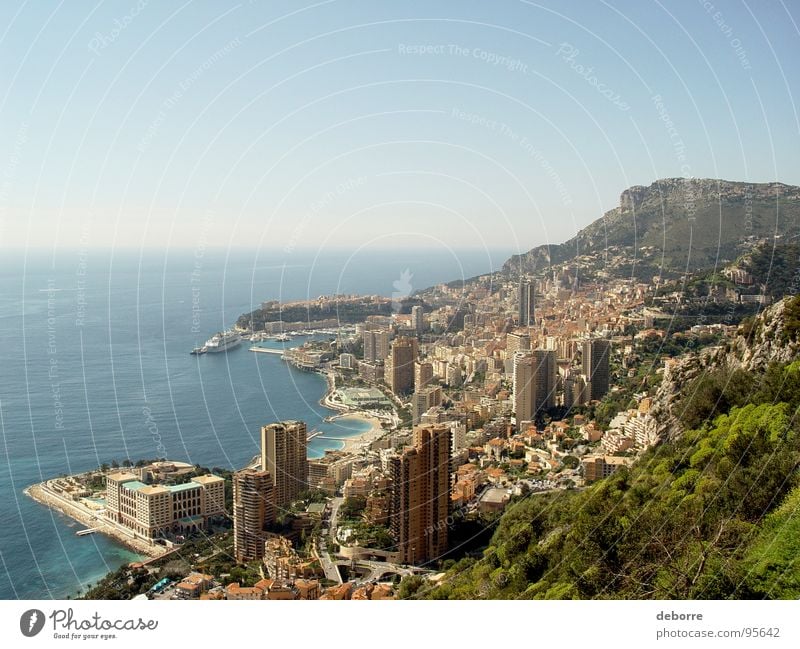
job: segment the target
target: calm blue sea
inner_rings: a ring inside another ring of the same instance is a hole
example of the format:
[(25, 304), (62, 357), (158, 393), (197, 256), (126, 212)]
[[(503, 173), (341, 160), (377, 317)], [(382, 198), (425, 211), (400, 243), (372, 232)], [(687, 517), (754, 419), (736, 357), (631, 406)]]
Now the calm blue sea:
[[(189, 350), (267, 299), (293, 300), (333, 293), (381, 294), (388, 296), (496, 269), (508, 257), (508, 251), (374, 251), (325, 253), (239, 250), (147, 251), (64, 250), (4, 253), (0, 261), (0, 436), (0, 598), (64, 598), (136, 556), (101, 535), (75, 537), (76, 523), (28, 499), (21, 491), (29, 484), (64, 473), (76, 473), (107, 461), (159, 457), (237, 469), (258, 452), (259, 426), (274, 420), (295, 418), (339, 437), (363, 431), (361, 422), (324, 423), (322, 419), (331, 413), (317, 404), (326, 387), (322, 377), (293, 370), (274, 355), (248, 353), (246, 344), (226, 354), (191, 357)], [(321, 455), (331, 442), (317, 439), (310, 442), (309, 455)]]

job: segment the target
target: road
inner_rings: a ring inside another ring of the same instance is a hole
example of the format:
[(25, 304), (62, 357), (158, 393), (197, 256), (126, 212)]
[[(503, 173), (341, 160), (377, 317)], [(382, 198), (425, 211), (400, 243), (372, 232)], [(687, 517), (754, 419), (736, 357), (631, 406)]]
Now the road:
[(335, 534), (339, 508), (345, 499), (338, 497), (332, 499), (329, 504), (330, 508), (330, 516), (328, 520), (328, 528), (323, 524), (320, 535), (318, 547), (318, 553), (321, 565), (325, 573), (326, 578), (339, 584), (343, 583), (340, 572), (331, 558), (329, 552), (329, 543), (336, 542)]
[(403, 566), (386, 562), (374, 561), (361, 560), (357, 561), (357, 566), (369, 567), (370, 573), (362, 578), (360, 582), (378, 581), (381, 577), (387, 573), (398, 574), (402, 576), (409, 576), (413, 574), (430, 572), (430, 570), (420, 568)]

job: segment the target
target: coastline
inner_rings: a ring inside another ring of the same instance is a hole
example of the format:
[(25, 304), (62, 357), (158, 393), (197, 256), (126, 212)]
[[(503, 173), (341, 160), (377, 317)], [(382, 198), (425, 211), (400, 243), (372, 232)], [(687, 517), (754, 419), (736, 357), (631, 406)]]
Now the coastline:
[(53, 509), (87, 527), (96, 529), (96, 533), (101, 533), (139, 555), (150, 558), (156, 558), (165, 553), (167, 549), (133, 537), (109, 521), (99, 518), (89, 510), (58, 495), (48, 488), (46, 482), (42, 482), (30, 486), (24, 489), (23, 493), (38, 503), (49, 508)]
[[(87, 528), (91, 528), (137, 555), (142, 560), (157, 558), (170, 551), (165, 547), (150, 543), (134, 536), (124, 528), (105, 518), (94, 510), (78, 502), (65, 497), (51, 489), (47, 480), (27, 486), (22, 492), (34, 501), (71, 519)], [(332, 412), (324, 421), (332, 423), (349, 420), (363, 422), (369, 424), (369, 429), (351, 435), (339, 437), (335, 431), (329, 438), (323, 435), (322, 439), (329, 440), (329, 446), (334, 446), (334, 442), (342, 446), (338, 450), (349, 455), (359, 454), (376, 440), (386, 434), (387, 430), (383, 428), (383, 421), (392, 422), (392, 417), (381, 418), (377, 413), (359, 410), (353, 410), (330, 399), (337, 388), (334, 372), (320, 372), (326, 378), (326, 388), (318, 403)]]

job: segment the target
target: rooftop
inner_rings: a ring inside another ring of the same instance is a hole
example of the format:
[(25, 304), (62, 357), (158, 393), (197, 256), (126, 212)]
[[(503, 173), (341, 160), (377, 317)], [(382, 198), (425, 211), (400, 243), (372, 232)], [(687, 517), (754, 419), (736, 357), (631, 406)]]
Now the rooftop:
[(172, 492), (178, 492), (187, 491), (199, 488), (199, 485), (195, 482), (190, 481), (186, 483), (175, 485), (171, 485), (167, 486), (167, 489)]
[[(168, 493), (168, 490), (162, 486), (158, 485), (154, 485), (150, 486), (146, 485), (135, 490), (146, 495), (154, 495), (164, 493)], [(127, 488), (128, 484), (125, 485)]]
[(131, 472), (120, 470), (107, 474), (107, 479), (111, 479), (118, 482), (125, 481), (136, 480), (137, 476)]
[(138, 480), (134, 479), (127, 481), (123, 484), (123, 488), (135, 491), (138, 491), (148, 486), (146, 484)]
[(201, 484), (209, 484), (223, 482), (225, 481), (222, 477), (211, 474), (205, 474), (207, 475), (197, 476), (191, 479), (193, 482)]

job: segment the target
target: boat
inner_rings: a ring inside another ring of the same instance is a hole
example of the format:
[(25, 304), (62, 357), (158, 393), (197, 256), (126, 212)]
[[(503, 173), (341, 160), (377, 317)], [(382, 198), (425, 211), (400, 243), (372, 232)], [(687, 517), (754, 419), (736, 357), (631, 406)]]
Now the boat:
[(241, 336), (236, 332), (232, 330), (225, 330), (227, 331), (220, 332), (211, 337), (204, 345), (206, 352), (211, 353), (225, 352), (238, 346), (241, 342)]
[(198, 355), (203, 354), (207, 351), (205, 347), (194, 347), (190, 353), (192, 355)]
[(283, 342), (290, 341), (291, 337), (287, 334), (286, 333), (282, 333), (275, 336), (274, 340), (279, 342)]

